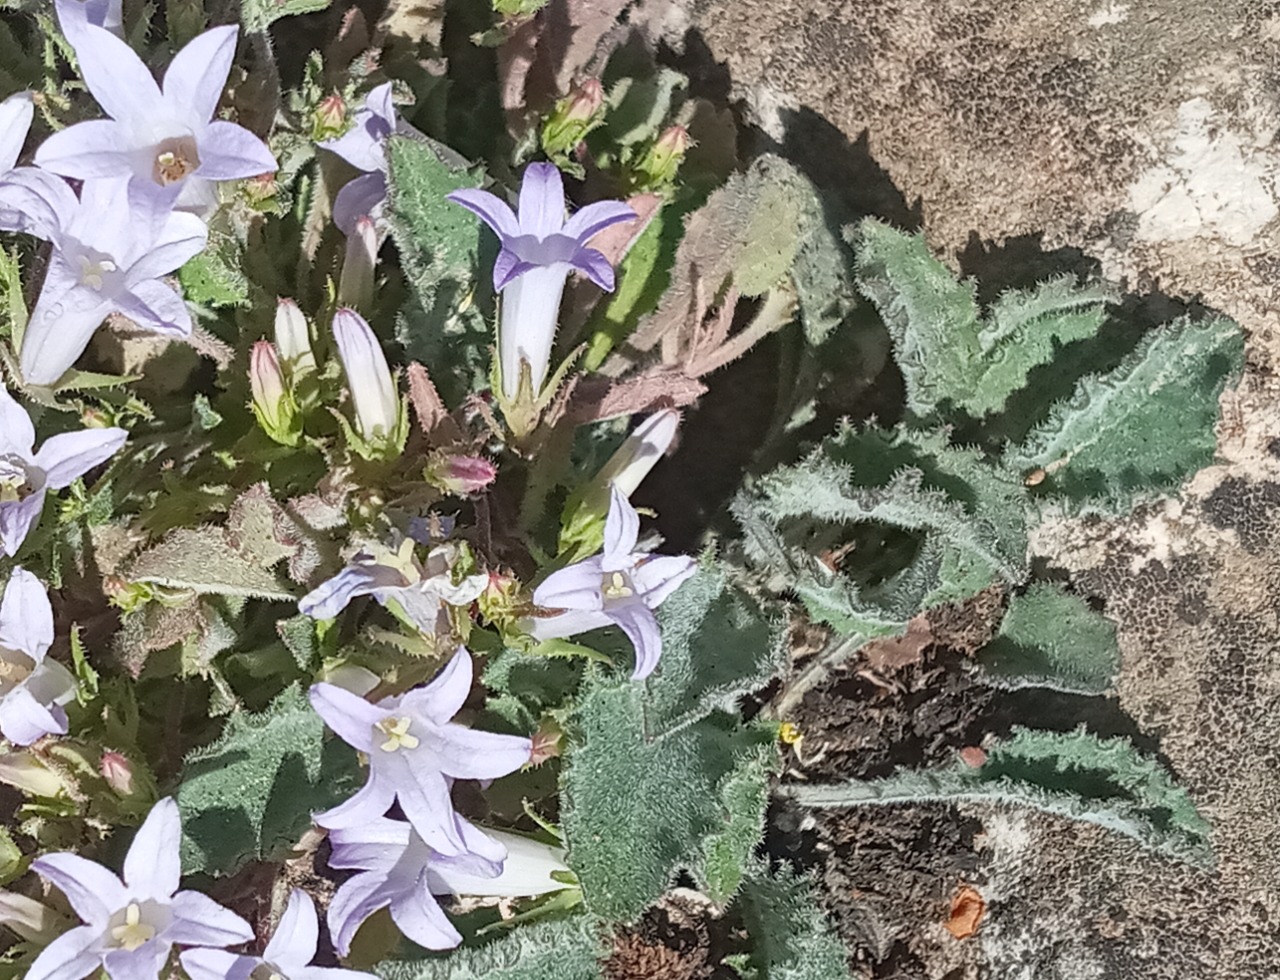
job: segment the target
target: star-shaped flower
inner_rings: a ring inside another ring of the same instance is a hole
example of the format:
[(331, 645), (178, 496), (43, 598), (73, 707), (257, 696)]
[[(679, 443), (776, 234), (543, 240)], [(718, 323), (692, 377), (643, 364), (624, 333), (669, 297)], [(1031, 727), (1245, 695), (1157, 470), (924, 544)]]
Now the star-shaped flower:
[(116, 453), (127, 439), (128, 433), (120, 428), (87, 429), (53, 436), (44, 442), (38, 452), (34, 450), (35, 432), (30, 417), (4, 387), (0, 385), (0, 549), (8, 556), (14, 555), (41, 513), (46, 492), (63, 488)]
[(318, 919), (313, 899), (302, 890), (294, 888), (275, 932), (260, 956), (239, 954), (221, 949), (193, 949), (180, 954), (181, 964), (190, 980), (254, 980), (276, 978), (283, 980), (374, 980), (371, 974), (353, 970), (311, 966), (317, 950), (319, 935)]
[(61, 706), (74, 696), (75, 680), (63, 665), (45, 657), (54, 639), (54, 624), (51, 606), (45, 588), (33, 574), (19, 567), (14, 569), (0, 602), (0, 734), (16, 745), (28, 745), (48, 734), (64, 734), (67, 730), (67, 717)]
[(502, 848), (469, 827), (453, 808), (449, 790), (454, 779), (494, 779), (515, 771), (529, 761), (532, 748), (530, 739), (475, 730), (449, 722), (462, 706), (472, 687), (472, 661), (465, 648), (461, 648), (431, 683), (374, 704), (333, 684), (319, 683), (310, 688), (310, 703), (335, 733), (369, 758), (369, 776), (365, 786), (347, 802), (315, 816), (316, 823), (331, 829), (351, 827), (381, 817), (395, 801), (423, 840), (433, 849), (450, 857), (472, 853), (489, 862), (502, 861)]
[(129, 177), (134, 190), (170, 205), (183, 206), (207, 203), (211, 182), (245, 178), (276, 171), (278, 164), (263, 141), (243, 127), (214, 117), (236, 52), (237, 26), (216, 27), (194, 38), (173, 59), (159, 87), (137, 53), (107, 30), (86, 23), (73, 32), (72, 40), (86, 86), (110, 119), (80, 122), (50, 136), (35, 153), (38, 166), (75, 179)]
[(503, 200), (485, 191), (466, 189), (451, 192), (446, 198), (476, 213), (499, 237), (501, 248), (493, 270), (494, 289), (503, 292), (499, 344), (499, 356), (503, 392), (509, 401), (517, 397), (522, 361), (529, 365), (534, 396), (540, 392), (547, 375), (563, 290), (569, 271), (580, 271), (606, 292), (614, 289), (614, 271), (604, 255), (587, 244), (597, 233), (614, 224), (636, 218), (634, 210), (622, 201), (602, 201), (585, 206), (566, 220), (563, 184), (559, 170), (550, 163), (533, 163), (526, 168), (520, 190), (517, 216)]
[(333, 211), (334, 222), (345, 235), (352, 236), (357, 222), (361, 217), (368, 217), (376, 223), (380, 222), (387, 193), (387, 162), (385, 154), (385, 140), (397, 130), (397, 118), (392, 99), (392, 85), (389, 81), (368, 92), (364, 105), (356, 111), (351, 129), (339, 138), (320, 142), (319, 146), (336, 154), (364, 173), (343, 186), (334, 200)]
[(557, 614), (531, 619), (527, 625), (531, 634), (538, 639), (565, 637), (614, 624), (627, 634), (637, 654), (633, 679), (644, 679), (655, 669), (661, 654), (661, 632), (653, 611), (697, 570), (695, 560), (686, 556), (655, 556), (636, 552), (640, 518), (617, 483), (610, 486), (611, 502), (606, 521), (602, 553), (552, 573), (534, 590), (534, 602), (542, 608), (560, 610)]
[(54, 853), (37, 858), (30, 867), (63, 893), (84, 924), (60, 936), (43, 950), (26, 973), (27, 980), (79, 980), (102, 968), (112, 980), (156, 980), (174, 944), (221, 947), (252, 940), (254, 932), (244, 920), (199, 892), (179, 891), (181, 826), (178, 809), (172, 798), (158, 801), (138, 831), (125, 858), (123, 881), (106, 867), (72, 853)]

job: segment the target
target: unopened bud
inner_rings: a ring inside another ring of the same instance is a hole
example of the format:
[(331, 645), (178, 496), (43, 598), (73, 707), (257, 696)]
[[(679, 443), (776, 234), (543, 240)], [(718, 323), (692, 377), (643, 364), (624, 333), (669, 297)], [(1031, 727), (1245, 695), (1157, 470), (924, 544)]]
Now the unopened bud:
[(279, 185), (273, 173), (265, 173), (248, 179), (242, 182), (243, 193), (250, 203), (256, 205), (262, 205), (275, 198), (279, 190)]
[(42, 763), (28, 751), (11, 751), (0, 753), (0, 781), (18, 789), (27, 795), (38, 797), (55, 797), (60, 795), (66, 787), (60, 776)]
[(317, 141), (331, 139), (342, 135), (346, 127), (347, 119), (346, 103), (340, 95), (334, 93), (321, 100), (315, 108), (312, 123), (312, 138)]
[(279, 298), (274, 324), (275, 342), (282, 365), (290, 381), (295, 384), (302, 377), (312, 373), (317, 369), (312, 349), (309, 328), (305, 317), (295, 301), (287, 298)]
[(530, 759), (530, 765), (537, 766), (550, 759), (560, 756), (564, 735), (564, 730), (553, 718), (545, 717), (541, 722), (537, 730), (532, 737), (532, 747)]
[(338, 300), (342, 305), (369, 310), (374, 296), (377, 255), (379, 248), (379, 237), (374, 221), (366, 215), (358, 218), (352, 234), (348, 236), (345, 255), (338, 288)]
[(108, 414), (102, 409), (97, 407), (86, 407), (81, 413), (81, 422), (84, 427), (89, 428), (105, 428), (112, 426), (112, 420)]
[(449, 494), (464, 496), (479, 492), (489, 486), (496, 478), (497, 468), (491, 461), (482, 457), (442, 452), (433, 455), (424, 473), (424, 477), (427, 483)]
[(574, 85), (569, 94), (558, 102), (544, 124), (541, 137), (544, 150), (550, 157), (562, 157), (571, 153), (589, 132), (603, 122), (604, 94), (602, 83), (597, 78), (589, 78)]
[(99, 768), (102, 776), (109, 786), (118, 794), (123, 797), (130, 796), (134, 790), (134, 768), (131, 762), (122, 754), (114, 751), (104, 751), (101, 758)]
[(342, 308), (336, 312), (333, 323), (333, 332), (339, 356), (344, 368), (355, 416), (355, 428), (351, 434), (357, 437), (354, 448), (366, 458), (384, 458), (401, 452), (407, 437), (407, 416), (381, 346), (369, 325), (354, 309)]
[(638, 173), (644, 177), (649, 190), (670, 186), (673, 182), (686, 153), (693, 143), (685, 127), (674, 124), (663, 132), (641, 160), (637, 168)]
[(259, 341), (254, 344), (250, 359), (250, 380), (253, 410), (263, 431), (274, 441), (287, 446), (296, 446), (301, 432), (300, 419), (296, 404), (287, 386), (275, 348), (269, 341)]

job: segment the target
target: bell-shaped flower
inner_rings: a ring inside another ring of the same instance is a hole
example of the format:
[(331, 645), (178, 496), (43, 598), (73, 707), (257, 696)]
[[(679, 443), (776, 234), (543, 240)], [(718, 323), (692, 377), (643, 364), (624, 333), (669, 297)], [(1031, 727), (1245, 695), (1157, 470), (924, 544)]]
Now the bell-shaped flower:
[(475, 730), (450, 722), (462, 706), (472, 687), (472, 663), (469, 653), (461, 647), (434, 680), (403, 695), (372, 703), (332, 684), (313, 684), (309, 696), (313, 708), (339, 737), (369, 758), (369, 775), (365, 786), (347, 802), (315, 816), (317, 824), (331, 829), (351, 827), (383, 816), (395, 801), (423, 840), (440, 853), (453, 856), (471, 853), (488, 862), (500, 862), (505, 854), (502, 847), (473, 829), (453, 809), (449, 790), (454, 779), (492, 780), (513, 772), (529, 761), (532, 745), (530, 739)]
[(122, 10), (122, 0), (55, 0), (54, 6), (59, 25), (67, 38), (72, 42), (73, 46), (78, 45), (78, 33), (86, 24), (105, 29), (117, 37), (123, 37)]
[(357, 221), (362, 217), (368, 217), (377, 225), (381, 220), (387, 193), (387, 162), (385, 154), (385, 140), (397, 130), (397, 119), (392, 98), (392, 83), (387, 82), (368, 92), (364, 105), (356, 111), (350, 130), (337, 139), (322, 141), (317, 145), (336, 154), (364, 173), (343, 186), (336, 197), (333, 206), (334, 223), (349, 237), (355, 232)]
[(27, 216), (26, 231), (49, 239), (54, 245), (40, 295), (23, 335), (20, 356), (22, 375), (30, 385), (53, 385), (85, 350), (95, 330), (111, 313), (125, 316), (141, 329), (184, 338), (191, 333), (191, 316), (182, 297), (162, 279), (203, 249), (208, 236), (204, 223), (192, 214), (170, 211), (153, 221), (139, 219), (124, 181), (91, 180), (84, 182), (79, 200), (63, 180), (30, 168), (19, 168), (0, 178), (0, 218), (9, 209)]
[(567, 886), (551, 877), (554, 872), (567, 873), (563, 851), (515, 835), (492, 832), (507, 849), (508, 856), (501, 874), (469, 855), (448, 856), (431, 849), (408, 823), (379, 817), (360, 824), (329, 832), (332, 849), (328, 864), (335, 869), (354, 869), (360, 872), (341, 884), (328, 909), (328, 922), (336, 949), (345, 956), (360, 925), (377, 910), (389, 906), (392, 918), (404, 935), (427, 949), (447, 949), (457, 946), (462, 939), (433, 896), (447, 894), (504, 897), (534, 896), (559, 890)]
[(530, 634), (537, 639), (565, 637), (610, 625), (619, 626), (632, 642), (636, 657), (633, 679), (646, 678), (656, 666), (661, 654), (661, 634), (654, 610), (697, 570), (695, 560), (686, 556), (655, 556), (635, 551), (639, 528), (639, 516), (617, 484), (612, 485), (602, 553), (588, 558), (552, 573), (534, 590), (535, 605), (559, 612), (527, 621)]
[(24, 145), (33, 119), (34, 109), (31, 92), (21, 91), (10, 96), (0, 103), (0, 173), (11, 170), (15, 167)]
[(311, 346), (310, 332), (305, 316), (294, 300), (280, 297), (274, 322), (274, 333), (276, 348), (290, 382), (294, 384), (302, 378), (315, 372), (316, 362)]
[(51, 606), (45, 588), (33, 574), (19, 567), (14, 569), (0, 601), (0, 734), (16, 745), (29, 745), (45, 735), (67, 733), (67, 717), (61, 706), (74, 697), (75, 679), (63, 665), (46, 657), (54, 638), (54, 624)]
[(174, 944), (223, 947), (252, 940), (254, 932), (242, 918), (197, 891), (179, 891), (181, 825), (177, 806), (171, 798), (158, 801), (135, 836), (124, 860), (123, 880), (103, 866), (73, 853), (54, 853), (37, 858), (30, 867), (62, 892), (83, 923), (54, 940), (42, 951), (26, 973), (27, 980), (78, 980), (102, 969), (113, 980), (157, 980)]
[(216, 27), (197, 36), (175, 55), (160, 87), (138, 55), (124, 42), (106, 30), (87, 23), (70, 35), (86, 86), (110, 119), (80, 122), (51, 135), (36, 152), (36, 163), (49, 171), (77, 179), (130, 177), (132, 189), (144, 196), (178, 207), (207, 203), (211, 182), (252, 177), (277, 170), (277, 163), (265, 143), (242, 126), (215, 117), (235, 52), (238, 30), (235, 26)]
[(35, 431), (29, 416), (4, 387), (0, 384), (0, 548), (5, 555), (13, 556), (40, 515), (46, 492), (67, 487), (76, 479), (111, 457), (122, 447), (129, 434), (118, 428), (92, 428), (53, 436), (44, 442), (38, 451), (34, 451)]
[(355, 415), (355, 429), (346, 428), (355, 450), (367, 458), (384, 458), (399, 453), (403, 448), (408, 432), (407, 412), (378, 339), (364, 318), (353, 309), (341, 308), (334, 315), (333, 334), (346, 377)]
[(441, 621), (446, 606), (466, 607), (480, 597), (488, 583), (488, 574), (480, 573), (464, 576), (455, 581), (453, 569), (459, 557), (457, 546), (448, 542), (431, 548), (424, 563), (414, 555), (415, 539), (405, 538), (395, 550), (379, 547), (358, 553), (347, 567), (299, 600), (299, 611), (316, 619), (334, 619), (355, 597), (372, 594), (384, 606), (396, 605), (406, 618), (427, 635), (448, 633), (448, 623)]
[(559, 169), (548, 163), (534, 163), (525, 168), (516, 215), (505, 202), (488, 192), (468, 188), (449, 193), (448, 199), (474, 212), (498, 235), (501, 247), (493, 272), (494, 289), (503, 293), (499, 332), (499, 364), (503, 394), (508, 401), (514, 401), (519, 393), (521, 365), (527, 363), (534, 397), (540, 392), (547, 377), (561, 299), (568, 274), (576, 269), (605, 291), (614, 289), (614, 270), (604, 255), (587, 244), (596, 234), (614, 224), (636, 218), (634, 210), (620, 201), (602, 201), (585, 206), (566, 220), (563, 184)]
[(202, 948), (183, 951), (179, 961), (190, 980), (258, 980), (262, 978), (279, 978), (283, 980), (374, 980), (371, 974), (347, 969), (311, 966), (318, 948), (319, 926), (315, 904), (309, 895), (300, 889), (294, 889), (273, 935), (260, 956), (239, 954), (227, 950)]

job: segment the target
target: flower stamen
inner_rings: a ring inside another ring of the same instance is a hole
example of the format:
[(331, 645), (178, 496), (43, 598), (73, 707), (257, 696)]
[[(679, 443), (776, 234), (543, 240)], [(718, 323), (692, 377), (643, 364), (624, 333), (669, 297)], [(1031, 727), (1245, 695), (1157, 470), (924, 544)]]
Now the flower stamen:
[(408, 749), (416, 749), (420, 743), (420, 739), (409, 733), (411, 718), (403, 717), (389, 717), (376, 724), (375, 728), (388, 738), (379, 746), (383, 752), (394, 752), (401, 748)]
[(114, 943), (119, 947), (130, 952), (139, 948), (154, 938), (157, 931), (150, 925), (141, 921), (141, 910), (139, 904), (132, 901), (126, 908), (124, 924), (111, 928), (111, 936)]
[(603, 595), (608, 599), (619, 599), (632, 597), (635, 593), (629, 584), (627, 578), (622, 572), (614, 571), (604, 577), (602, 585)]

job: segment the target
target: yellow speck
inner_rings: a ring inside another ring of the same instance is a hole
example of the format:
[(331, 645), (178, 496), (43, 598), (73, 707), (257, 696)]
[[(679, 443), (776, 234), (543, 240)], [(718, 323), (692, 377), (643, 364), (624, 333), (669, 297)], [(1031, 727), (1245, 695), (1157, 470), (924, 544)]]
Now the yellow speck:
[(799, 728), (791, 722), (783, 722), (779, 729), (779, 738), (781, 742), (787, 745), (797, 745), (802, 742), (803, 736)]

